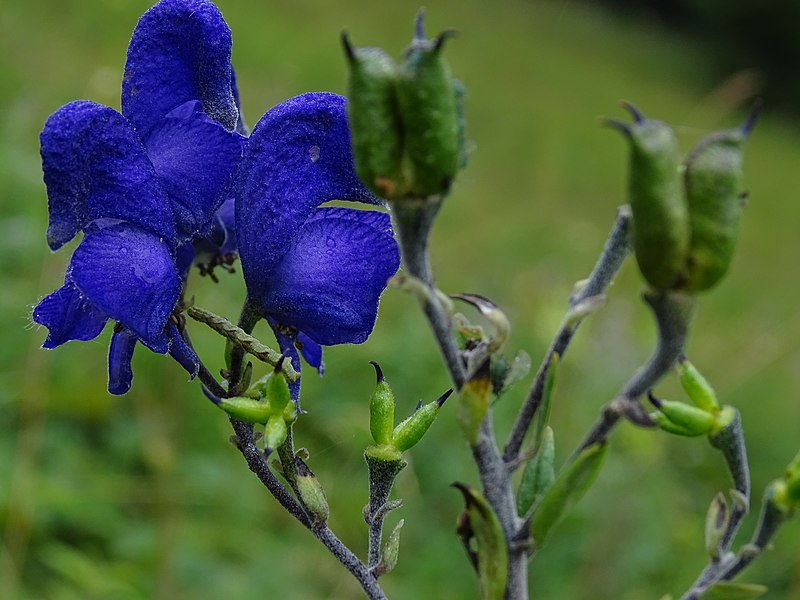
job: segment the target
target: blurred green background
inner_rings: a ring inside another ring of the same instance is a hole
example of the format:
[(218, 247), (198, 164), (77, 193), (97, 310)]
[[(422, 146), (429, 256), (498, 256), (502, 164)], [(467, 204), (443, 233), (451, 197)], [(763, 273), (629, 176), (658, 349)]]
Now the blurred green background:
[[(135, 387), (121, 399), (105, 392), (108, 330), (94, 342), (69, 344), (54, 353), (39, 349), (46, 333), (31, 325), (29, 313), (36, 300), (60, 285), (70, 250), (49, 255), (44, 240), (47, 210), (38, 154), (38, 133), (47, 116), (70, 99), (87, 98), (118, 108), (120, 79), (130, 32), (149, 2), (120, 0), (6, 0), (0, 9), (0, 269), (0, 541), (0, 599), (171, 598), (359, 598), (361, 590), (312, 537), (278, 509), (230, 444), (228, 422), (170, 360), (140, 350), (134, 360)], [(598, 127), (598, 116), (620, 116), (619, 99), (635, 101), (646, 114), (675, 123), (685, 150), (712, 129), (738, 125), (768, 77), (745, 60), (721, 72), (707, 44), (689, 35), (660, 29), (659, 23), (579, 2), (428, 0), (428, 32), (454, 26), (461, 34), (447, 49), (454, 71), (467, 87), (466, 112), (473, 153), (435, 227), (433, 261), (443, 290), (480, 292), (501, 304), (515, 325), (508, 351), (525, 348), (537, 364), (560, 320), (571, 286), (590, 271), (625, 193), (626, 147), (617, 134)], [(756, 509), (761, 491), (800, 448), (800, 319), (797, 271), (800, 174), (800, 125), (773, 112), (769, 104), (747, 147), (746, 182), (750, 196), (733, 271), (700, 305), (688, 354), (715, 384), (722, 400), (742, 409), (751, 456)], [(597, 484), (530, 567), (533, 598), (640, 600), (683, 591), (704, 564), (701, 527), (712, 495), (729, 487), (720, 459), (705, 442), (622, 426), (613, 437), (609, 459)], [(361, 508), (367, 497), (362, 451), (368, 441), (367, 402), (374, 379), (368, 360), (379, 360), (397, 395), (400, 414), (446, 390), (448, 381), (414, 300), (393, 290), (384, 296), (376, 329), (367, 344), (326, 350), (326, 377), (307, 376), (297, 441), (311, 451), (311, 466), (326, 487), (332, 507), (331, 527), (362, 556), (367, 547)], [(252, 126), (270, 105), (309, 90), (344, 91), (345, 72), (338, 32), (347, 26), (356, 45), (381, 45), (398, 55), (411, 35), (416, 2), (219, 1), (234, 36), (234, 58), (246, 118)], [(414, 450), (396, 488), (405, 505), (388, 522), (405, 517), (400, 564), (383, 582), (391, 598), (477, 598), (474, 576), (453, 531), (461, 500), (449, 483), (478, 481), (448, 405), (430, 433)], [(553, 418), (559, 459), (566, 457), (607, 401), (650, 351), (654, 333), (649, 314), (638, 298), (643, 284), (629, 262), (612, 288), (608, 305), (584, 325), (561, 368)], [(800, 600), (800, 523), (791, 523), (744, 579), (770, 585), (770, 599)], [(189, 285), (199, 304), (234, 318), (244, 290), (238, 273), (217, 284), (195, 277)], [(504, 435), (529, 382), (526, 378), (496, 406), (497, 430)], [(195, 323), (191, 332), (206, 363), (221, 367), (221, 344)], [(659, 387), (660, 395), (679, 396), (673, 380)], [(756, 516), (751, 514), (741, 533), (749, 536)]]

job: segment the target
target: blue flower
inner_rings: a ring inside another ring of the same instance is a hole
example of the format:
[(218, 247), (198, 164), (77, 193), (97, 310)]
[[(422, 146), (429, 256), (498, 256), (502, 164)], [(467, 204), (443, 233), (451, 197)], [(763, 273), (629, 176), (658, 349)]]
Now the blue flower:
[(122, 89), (122, 113), (89, 101), (74, 101), (62, 107), (49, 118), (41, 134), (41, 154), (49, 204), (48, 245), (55, 251), (82, 231), (83, 236), (70, 261), (62, 287), (43, 299), (33, 311), (33, 319), (50, 330), (43, 347), (51, 349), (69, 340), (91, 340), (99, 334), (109, 318), (117, 321), (109, 352), (109, 392), (124, 394), (132, 383), (131, 358), (137, 341), (156, 353), (169, 353), (194, 376), (199, 360), (183, 338), (172, 315), (179, 299), (192, 242), (210, 235), (219, 224), (218, 209), (232, 194), (232, 175), (241, 159), (244, 143), (235, 79), (231, 66), (231, 32), (216, 7), (208, 0), (162, 0), (140, 18), (129, 45)]
[[(399, 265), (399, 251), (393, 237), (389, 215), (382, 211), (320, 206), (331, 200), (346, 200), (378, 205), (383, 203), (363, 185), (355, 174), (344, 97), (329, 93), (309, 93), (287, 100), (266, 113), (254, 128), (243, 157), (236, 185), (236, 228), (241, 263), (250, 301), (271, 324), (283, 352), (291, 356), (294, 368), (299, 370), (298, 348), (310, 365), (322, 371), (322, 345), (364, 342), (374, 327), (379, 297)], [(292, 390), (296, 401), (300, 390), (296, 384)]]

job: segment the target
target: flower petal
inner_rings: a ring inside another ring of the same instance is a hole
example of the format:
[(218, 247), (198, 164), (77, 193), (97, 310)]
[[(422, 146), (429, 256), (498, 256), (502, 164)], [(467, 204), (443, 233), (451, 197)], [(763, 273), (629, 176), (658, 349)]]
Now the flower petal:
[(44, 180), (47, 187), (50, 219), (47, 235), (49, 247), (55, 251), (93, 220), (107, 218), (124, 220), (147, 229), (169, 240), (175, 238), (173, 218), (166, 198), (158, 184), (155, 172), (133, 127), (122, 115), (108, 107), (88, 101), (75, 101), (63, 106), (48, 118), (40, 137)]
[(168, 329), (168, 336), (170, 340), (169, 354), (190, 374), (190, 380), (195, 378), (199, 371), (199, 359), (192, 348), (183, 338), (175, 324), (171, 323)]
[(125, 224), (117, 224), (92, 233), (85, 237), (74, 253), (70, 266), (73, 280), (80, 291), (98, 308), (131, 330), (149, 348), (155, 352), (166, 353), (170, 344), (164, 330), (168, 319), (178, 300), (181, 284), (174, 262), (169, 250), (159, 238), (148, 232)]
[(100, 334), (107, 320), (106, 316), (81, 294), (68, 276), (63, 286), (40, 301), (33, 311), (32, 317), (35, 322), (48, 328), (48, 336), (43, 344), (44, 348), (52, 349), (69, 340), (87, 341), (93, 339)]
[(220, 12), (212, 2), (205, 0), (162, 0), (141, 17), (133, 33), (128, 49), (122, 88), (122, 112), (143, 135), (171, 110), (190, 100), (199, 100), (206, 114), (230, 131), (237, 126), (238, 114), (232, 89), (231, 58), (231, 33)]
[[(289, 357), (292, 366), (297, 373), (301, 373), (301, 364), (298, 352), (294, 344), (294, 336), (290, 336), (282, 332), (280, 327), (271, 319), (267, 319), (272, 329), (278, 343), (280, 351), (284, 356)], [(296, 381), (288, 384), (291, 397), (298, 409), (300, 408), (299, 398), (300, 400), (301, 378), (298, 378)]]
[(108, 392), (118, 396), (128, 392), (132, 384), (133, 375), (131, 362), (137, 341), (136, 335), (126, 328), (120, 327), (112, 334), (108, 357)]
[(399, 252), (393, 237), (389, 234), (388, 215), (374, 211), (322, 208), (304, 224), (292, 246), (266, 283), (264, 294), (252, 297), (264, 314), (269, 315), (279, 324), (294, 327), (319, 344), (360, 343), (366, 340), (374, 325), (379, 297), (387, 282), (399, 267)]
[(324, 364), (322, 358), (322, 347), (302, 332), (298, 332), (295, 342), (295, 346), (298, 347), (299, 351), (302, 356), (311, 367), (315, 368), (320, 376), (324, 374)]
[(249, 291), (257, 296), (264, 292), (263, 276), (271, 271), (286, 251), (300, 227), (318, 206), (330, 200), (350, 200), (378, 204), (383, 203), (365, 188), (355, 174), (344, 97), (329, 93), (309, 93), (287, 100), (267, 112), (255, 127), (247, 144), (237, 182), (236, 227), (242, 267)]
[(160, 180), (162, 187), (169, 197), (179, 233), (183, 239), (193, 239), (207, 233), (215, 212), (223, 202), (229, 189), (231, 177), (239, 163), (246, 138), (238, 133), (228, 131), (204, 113), (199, 102), (189, 101), (167, 114), (149, 134), (144, 141), (148, 155)]

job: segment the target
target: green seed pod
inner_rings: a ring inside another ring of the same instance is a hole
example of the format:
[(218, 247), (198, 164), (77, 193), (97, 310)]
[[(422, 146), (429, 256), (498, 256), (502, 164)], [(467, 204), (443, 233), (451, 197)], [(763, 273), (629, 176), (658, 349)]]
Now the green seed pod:
[(399, 69), (397, 84), (397, 96), (405, 137), (406, 156), (409, 169), (409, 192), (417, 198), (443, 194), (448, 191), (457, 171), (461, 157), (461, 153), (458, 99), (458, 91), (442, 52), (445, 40), (453, 35), (453, 31), (445, 31), (432, 40), (425, 39), (423, 28), (423, 11), (417, 15), (416, 35), (405, 52), (404, 60)]
[(286, 422), (281, 414), (274, 414), (270, 416), (265, 425), (264, 435), (265, 445), (265, 453), (270, 453), (286, 440), (288, 430)]
[(244, 397), (221, 398), (217, 406), (233, 417), (242, 421), (253, 423), (263, 424), (267, 422), (271, 415), (270, 407), (268, 403), (251, 398)]
[(274, 373), (267, 379), (265, 389), (265, 395), (273, 414), (280, 415), (291, 402), (291, 396), (287, 380), (282, 371), (282, 367), (286, 356), (284, 356), (276, 363)]
[(297, 474), (296, 482), (299, 495), (303, 504), (318, 523), (323, 523), (327, 521), (329, 514), (329, 505), (324, 490), (319, 481), (303, 460), (295, 456), (295, 462)]
[(625, 103), (624, 107), (631, 113), (635, 123), (629, 124), (610, 119), (605, 120), (606, 124), (624, 133), (630, 143), (629, 200), (633, 217), (632, 235), (636, 259), (642, 274), (649, 284), (657, 290), (670, 290), (679, 279), (685, 263), (690, 237), (688, 211), (680, 175), (680, 155), (676, 136), (671, 127), (665, 123), (645, 118), (633, 105)]
[(551, 532), (572, 509), (588, 490), (599, 473), (608, 446), (604, 441), (590, 445), (583, 450), (568, 464), (563, 469), (541, 499), (531, 521), (531, 530), (536, 548), (541, 548), (546, 542)]
[(381, 369), (377, 362), (370, 361), (375, 369), (377, 381), (376, 386), (370, 401), (370, 432), (376, 444), (380, 445), (389, 444), (391, 440), (394, 423), (394, 414), (395, 400), (391, 389), (385, 380)]
[(707, 434), (714, 428), (716, 421), (715, 416), (702, 409), (678, 401), (662, 400), (657, 399), (650, 393), (649, 398), (652, 404), (673, 424), (686, 431), (686, 435), (693, 436)]
[(720, 406), (713, 388), (703, 376), (685, 356), (681, 356), (678, 361), (677, 367), (677, 371), (680, 383), (685, 392), (696, 406), (712, 414), (717, 414), (720, 410)]
[(350, 125), (354, 158), (357, 173), (362, 181), (376, 194), (385, 198), (391, 198), (404, 192), (400, 189), (403, 136), (396, 95), (397, 68), (393, 60), (381, 48), (353, 48), (344, 32), (342, 41), (349, 64), (348, 95), (349, 102), (347, 107)]
[(697, 433), (684, 427), (675, 424), (665, 415), (661, 412), (657, 411), (649, 414), (650, 418), (657, 427), (666, 432), (687, 437), (696, 437), (703, 434), (701, 433)]
[(394, 430), (392, 434), (391, 444), (400, 452), (407, 450), (414, 446), (428, 430), (434, 421), (441, 407), (454, 390), (450, 389), (436, 400), (423, 406), (418, 407), (416, 411), (410, 416), (399, 424)]
[(546, 426), (537, 453), (526, 464), (517, 493), (517, 512), (523, 518), (531, 507), (536, 505), (543, 495), (552, 484), (555, 479), (554, 464), (554, 441), (553, 430)]
[(714, 286), (726, 273), (731, 263), (738, 235), (739, 221), (744, 196), (742, 166), (743, 159), (742, 150), (743, 143), (754, 125), (761, 105), (754, 110), (743, 125), (736, 129), (712, 133), (700, 141), (686, 159), (684, 176), (691, 228), (691, 242), (687, 257), (685, 280), (680, 287), (692, 292), (704, 291)]

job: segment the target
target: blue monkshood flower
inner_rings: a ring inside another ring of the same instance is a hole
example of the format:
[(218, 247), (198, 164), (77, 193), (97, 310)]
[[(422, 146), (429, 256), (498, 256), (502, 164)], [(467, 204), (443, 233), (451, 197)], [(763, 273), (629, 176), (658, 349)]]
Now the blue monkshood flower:
[(131, 358), (137, 341), (156, 353), (170, 353), (193, 377), (198, 369), (198, 359), (182, 337), (173, 314), (192, 255), (192, 242), (206, 237), (232, 219), (219, 209), (232, 194), (232, 175), (240, 162), (245, 141), (231, 61), (231, 33), (217, 8), (208, 0), (163, 0), (140, 17), (128, 49), (122, 88), (122, 113), (90, 101), (74, 101), (62, 107), (49, 118), (41, 134), (41, 154), (49, 204), (48, 245), (55, 251), (82, 231), (84, 235), (67, 268), (63, 286), (42, 300), (34, 310), (32, 319), (50, 330), (43, 346), (50, 349), (70, 340), (91, 340), (99, 334), (109, 318), (117, 322), (109, 350), (109, 392), (116, 394), (126, 393), (132, 383)]
[[(365, 341), (375, 325), (379, 296), (399, 265), (399, 252), (392, 233), (389, 215), (381, 211), (320, 206), (336, 199), (379, 205), (383, 203), (359, 181), (354, 169), (344, 97), (329, 93), (309, 93), (288, 100), (269, 110), (255, 126), (244, 154), (236, 184), (236, 228), (241, 264), (250, 301), (273, 328), (283, 353), (292, 357), (293, 368), (300, 370), (298, 348), (309, 364), (322, 372), (322, 346)], [(294, 399), (298, 401), (299, 383), (292, 388)]]

